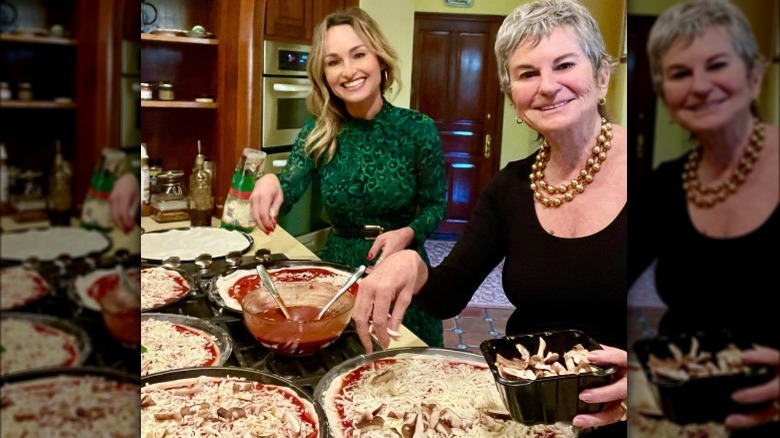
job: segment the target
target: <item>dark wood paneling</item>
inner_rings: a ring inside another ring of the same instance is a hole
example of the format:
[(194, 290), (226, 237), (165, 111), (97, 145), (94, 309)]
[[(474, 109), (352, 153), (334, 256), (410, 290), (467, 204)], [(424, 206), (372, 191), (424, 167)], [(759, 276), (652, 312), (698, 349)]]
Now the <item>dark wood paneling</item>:
[(313, 10), (313, 6), (311, 0), (266, 0), (266, 19), (265, 34), (268, 39), (288, 40), (297, 42), (310, 40), (312, 34)]

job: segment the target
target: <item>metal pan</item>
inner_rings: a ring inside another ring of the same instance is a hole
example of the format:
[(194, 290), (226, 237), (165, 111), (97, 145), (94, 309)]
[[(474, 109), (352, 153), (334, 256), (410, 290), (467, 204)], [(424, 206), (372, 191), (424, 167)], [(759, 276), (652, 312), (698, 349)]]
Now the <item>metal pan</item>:
[[(148, 320), (166, 321), (174, 324), (178, 324), (201, 331), (211, 336), (219, 351), (219, 358), (214, 366), (222, 366), (231, 355), (233, 347), (233, 341), (229, 334), (223, 329), (215, 324), (203, 319), (189, 316), (166, 313), (146, 313), (141, 316), (141, 323)], [(148, 350), (142, 354), (142, 364), (144, 359), (143, 355), (153, 353)], [(145, 347), (149, 348), (150, 346), (144, 343), (143, 336), (141, 342)]]
[[(162, 263), (167, 257), (177, 257), (180, 262), (189, 262), (193, 261), (202, 254), (209, 254), (212, 259), (224, 258), (229, 253), (237, 251), (243, 254), (249, 250), (254, 243), (254, 239), (249, 235), (236, 231), (213, 227), (190, 227), (161, 230), (146, 232), (141, 235), (141, 259), (149, 262)], [(231, 241), (228, 245), (219, 247), (213, 246), (214, 242), (223, 242), (227, 240)]]
[(291, 389), (299, 397), (312, 404), (316, 413), (317, 417), (319, 432), (319, 438), (326, 438), (328, 435), (328, 428), (326, 416), (320, 405), (307, 393), (290, 381), (273, 375), (257, 371), (253, 369), (226, 367), (211, 367), (207, 368), (191, 368), (162, 372), (144, 377), (141, 380), (144, 386), (161, 383), (173, 382), (179, 380), (197, 378), (201, 376), (221, 378), (243, 378), (250, 381), (257, 382), (267, 385), (272, 385), (279, 386)]

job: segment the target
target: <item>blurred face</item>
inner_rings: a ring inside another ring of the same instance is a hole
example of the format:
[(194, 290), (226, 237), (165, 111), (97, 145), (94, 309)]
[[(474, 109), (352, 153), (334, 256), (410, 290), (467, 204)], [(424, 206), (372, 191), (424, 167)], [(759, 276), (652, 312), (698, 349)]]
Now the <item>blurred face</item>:
[(672, 117), (683, 127), (694, 133), (708, 131), (726, 127), (738, 117), (749, 114), (751, 101), (757, 97), (760, 86), (761, 67), (756, 67), (749, 78), (746, 66), (735, 50), (728, 32), (721, 26), (710, 28), (689, 43), (681, 38), (676, 39), (661, 59), (663, 79), (662, 88), (664, 101)]
[(331, 91), (338, 97), (342, 99), (351, 115), (358, 117), (369, 115), (373, 116), (381, 107), (381, 66), (378, 58), (360, 38), (351, 25), (337, 25), (328, 29), (323, 45), (324, 53), (324, 70), (327, 83)]
[(567, 129), (592, 117), (597, 111), (598, 100), (606, 95), (609, 73), (608, 68), (602, 68), (597, 77), (589, 60), (582, 50), (570, 27), (564, 26), (555, 30), (535, 47), (531, 47), (530, 43), (522, 42), (509, 59), (511, 94), (518, 115), (530, 126), (542, 134)]

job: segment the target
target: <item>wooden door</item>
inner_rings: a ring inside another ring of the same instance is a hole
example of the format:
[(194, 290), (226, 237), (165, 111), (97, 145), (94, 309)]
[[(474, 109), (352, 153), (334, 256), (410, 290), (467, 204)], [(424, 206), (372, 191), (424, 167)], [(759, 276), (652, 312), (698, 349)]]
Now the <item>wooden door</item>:
[(654, 16), (628, 15), (627, 20), (628, 65), (627, 84), (630, 94), (630, 103), (632, 110), (628, 112), (629, 176), (629, 190), (635, 189), (651, 172), (653, 165), (653, 152), (657, 98), (651, 86), (651, 77), (649, 63), (646, 53), (647, 36), (655, 20)]
[(503, 96), (499, 89), (494, 51), (495, 37), (504, 17), (498, 16), (424, 13), (416, 13), (411, 96), (411, 107), (432, 117), (438, 128), (445, 156), (447, 191), (447, 205), (445, 219), (437, 230), (438, 233), (461, 234), (469, 220), (478, 196), (499, 168), (503, 106)]

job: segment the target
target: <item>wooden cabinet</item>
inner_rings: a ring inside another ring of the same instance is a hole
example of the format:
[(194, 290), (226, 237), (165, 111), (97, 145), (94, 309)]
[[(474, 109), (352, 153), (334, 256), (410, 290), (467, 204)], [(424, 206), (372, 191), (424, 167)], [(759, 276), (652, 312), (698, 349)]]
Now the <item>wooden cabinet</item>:
[(314, 28), (330, 13), (351, 6), (359, 6), (359, 0), (266, 0), (265, 38), (268, 39), (306, 44), (310, 44)]
[[(0, 5), (3, 9), (3, 20), (0, 36), (0, 81), (9, 83), (12, 98), (0, 100), (0, 141), (5, 144), (9, 157), (9, 164), (24, 170), (33, 170), (48, 173), (53, 163), (56, 140), (61, 142), (64, 156), (73, 166), (73, 195), (77, 206), (82, 201), (88, 187), (90, 174), (96, 163), (103, 147), (119, 147), (119, 114), (112, 103), (118, 94), (119, 75), (114, 65), (122, 60), (112, 55), (121, 42), (123, 2), (112, 0), (4, 0)], [(56, 24), (61, 32), (51, 31)], [(31, 96), (25, 96), (28, 85), (28, 83)]]
[[(154, 100), (141, 100), (141, 141), (146, 144), (151, 161), (159, 160), (164, 170), (184, 170), (186, 181), (193, 166), (199, 139), (207, 159), (215, 162), (216, 173), (213, 188), (217, 206), (224, 202), (229, 187), (233, 169), (244, 147), (260, 147), (249, 138), (260, 97), (253, 79), (253, 67), (261, 55), (262, 33), (253, 29), (262, 29), (262, 9), (256, 9), (263, 3), (253, 0), (149, 0), (156, 11), (156, 20), (147, 24), (146, 32), (141, 34), (141, 81), (150, 83), (169, 82), (173, 84), (174, 100), (160, 100), (155, 89)], [(189, 36), (185, 32), (197, 25), (203, 26), (210, 35), (206, 38)], [(202, 102), (209, 97), (212, 101)]]

